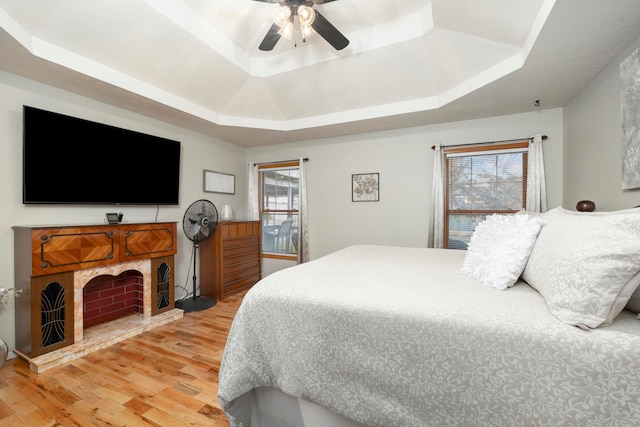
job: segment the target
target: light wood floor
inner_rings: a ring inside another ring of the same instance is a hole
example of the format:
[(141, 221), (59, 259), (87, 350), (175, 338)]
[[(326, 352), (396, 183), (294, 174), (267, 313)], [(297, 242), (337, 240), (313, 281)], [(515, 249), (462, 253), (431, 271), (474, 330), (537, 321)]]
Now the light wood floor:
[(229, 297), (208, 310), (184, 314), (184, 318), (109, 347), (40, 374), (31, 373), (26, 363), (16, 358), (7, 361), (0, 371), (0, 426), (202, 426), (229, 427), (228, 422), (217, 400), (218, 372), (225, 342), (229, 328), (243, 295)]

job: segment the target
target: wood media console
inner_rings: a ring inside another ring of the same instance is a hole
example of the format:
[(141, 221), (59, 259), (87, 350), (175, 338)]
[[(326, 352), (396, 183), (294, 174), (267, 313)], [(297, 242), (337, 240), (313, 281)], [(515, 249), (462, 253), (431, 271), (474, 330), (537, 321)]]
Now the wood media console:
[[(23, 290), (23, 296), (15, 300), (16, 354), (29, 363), (32, 371), (41, 372), (143, 332), (181, 318), (184, 312), (174, 306), (174, 256), (177, 250), (176, 222), (110, 225), (14, 227), (15, 265), (16, 288)], [(84, 308), (83, 289), (93, 278), (106, 275), (117, 276), (132, 269), (142, 275), (143, 313), (133, 314), (87, 328), (83, 327)]]

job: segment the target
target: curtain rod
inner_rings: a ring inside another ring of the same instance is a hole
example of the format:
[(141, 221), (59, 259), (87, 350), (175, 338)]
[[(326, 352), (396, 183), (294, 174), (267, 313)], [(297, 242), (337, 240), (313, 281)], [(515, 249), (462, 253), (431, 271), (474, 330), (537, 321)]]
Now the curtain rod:
[[(290, 160), (286, 160), (270, 162), (263, 162), (259, 163), (253, 162), (253, 166), (257, 166), (261, 165), (270, 164), (284, 163), (293, 162), (299, 161), (299, 159), (294, 159)], [(309, 161), (309, 158), (306, 157), (302, 159), (305, 162)]]
[[(487, 144), (504, 143), (511, 142), (528, 140), (532, 140), (534, 138), (532, 137), (525, 137), (523, 138), (514, 139), (495, 141), (489, 141), (483, 142), (469, 143), (455, 144), (444, 146), (445, 148), (447, 147), (466, 146), (476, 145)], [(547, 135), (542, 135), (542, 140), (544, 140), (548, 139)], [(435, 149), (435, 145), (431, 147), (431, 149)]]

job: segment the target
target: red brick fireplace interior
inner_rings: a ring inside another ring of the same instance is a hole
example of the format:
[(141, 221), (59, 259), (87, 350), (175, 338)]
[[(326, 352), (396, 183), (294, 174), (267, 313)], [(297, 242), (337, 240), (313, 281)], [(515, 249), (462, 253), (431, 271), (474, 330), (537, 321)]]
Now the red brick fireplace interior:
[(143, 276), (140, 272), (133, 270), (128, 270), (117, 276), (102, 275), (92, 278), (83, 288), (83, 323), (85, 328), (108, 322), (130, 314), (143, 314)]

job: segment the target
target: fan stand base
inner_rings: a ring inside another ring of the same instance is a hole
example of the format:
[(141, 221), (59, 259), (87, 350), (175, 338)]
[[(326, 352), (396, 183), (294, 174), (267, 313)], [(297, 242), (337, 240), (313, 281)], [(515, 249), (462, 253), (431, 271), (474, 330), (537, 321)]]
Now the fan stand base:
[(175, 302), (175, 307), (183, 310), (186, 312), (193, 312), (200, 311), (211, 308), (216, 305), (217, 301), (214, 299), (206, 297), (199, 296), (195, 298), (197, 299), (190, 298)]

